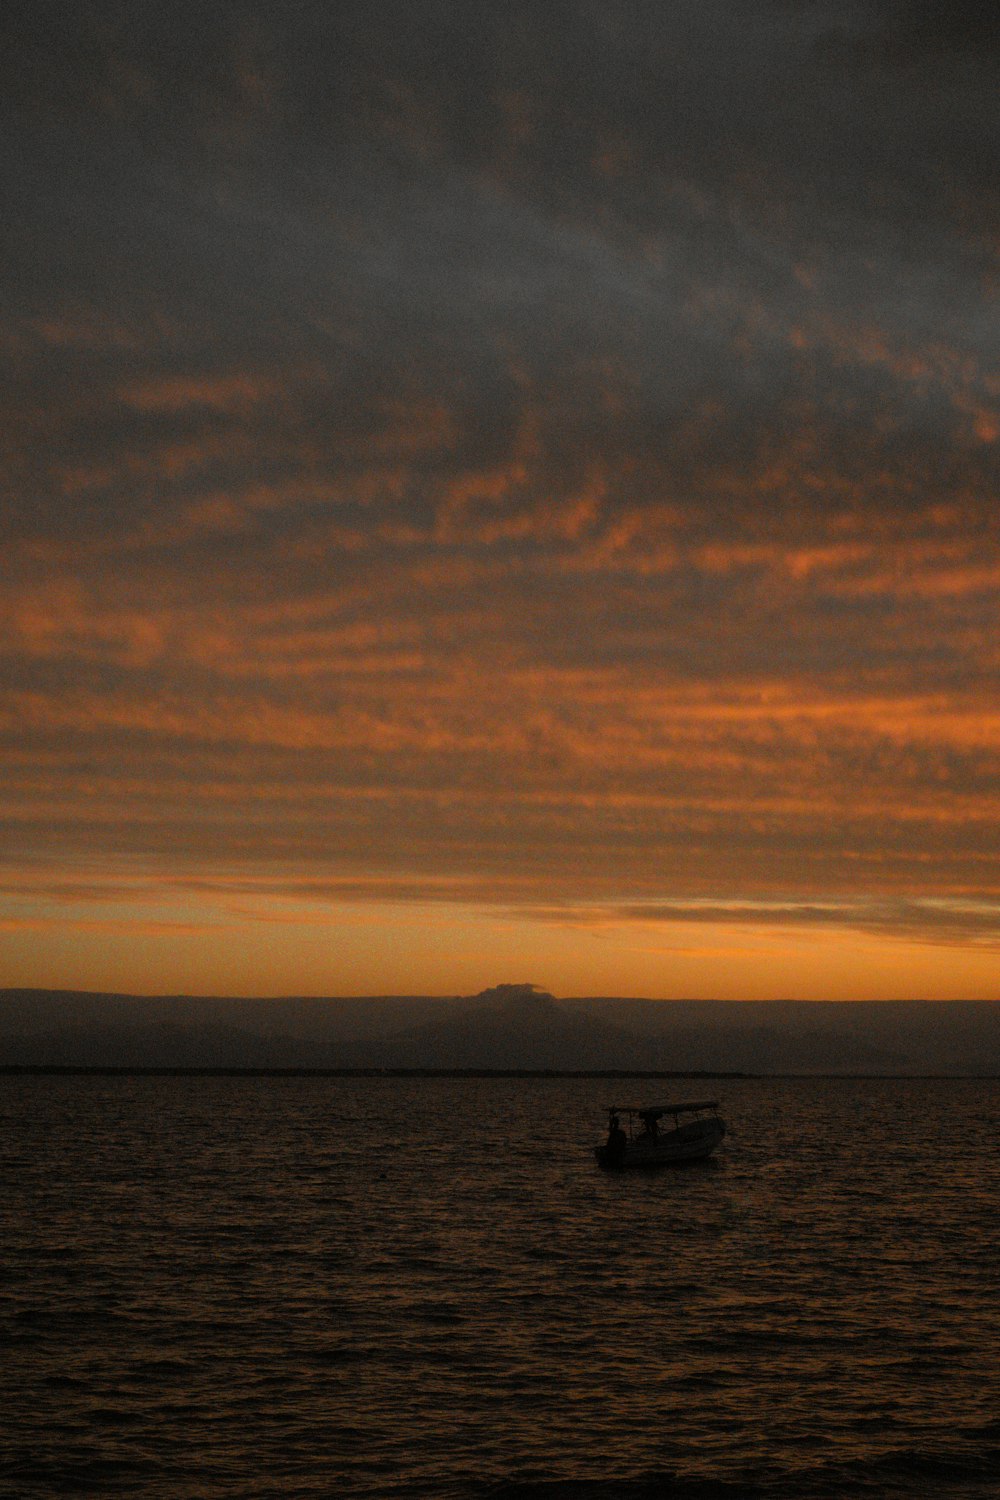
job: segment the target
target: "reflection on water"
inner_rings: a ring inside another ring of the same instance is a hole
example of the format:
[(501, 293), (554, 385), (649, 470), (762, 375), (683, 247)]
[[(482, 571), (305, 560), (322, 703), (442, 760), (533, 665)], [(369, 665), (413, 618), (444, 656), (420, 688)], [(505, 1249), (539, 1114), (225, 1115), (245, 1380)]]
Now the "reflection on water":
[(745, 1081), (720, 1084), (730, 1133), (715, 1160), (681, 1170), (609, 1175), (595, 1166), (591, 1146), (604, 1136), (609, 1085), (601, 1080), (35, 1079), (0, 1082), (7, 1183), (4, 1399), (8, 1444), (0, 1469), (2, 1493), (28, 1497), (76, 1492), (183, 1497), (291, 1495), (507, 1496), (996, 1495), (1000, 1433), (992, 1376), (1000, 1354), (1000, 1083), (977, 1081)]

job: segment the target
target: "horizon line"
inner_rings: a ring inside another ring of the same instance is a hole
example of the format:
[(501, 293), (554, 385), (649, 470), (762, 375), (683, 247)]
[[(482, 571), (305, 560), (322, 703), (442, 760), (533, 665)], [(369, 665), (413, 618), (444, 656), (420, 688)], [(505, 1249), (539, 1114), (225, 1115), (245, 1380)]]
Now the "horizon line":
[[(73, 995), (113, 999), (156, 1000), (217, 1000), (281, 1002), (311, 1000), (319, 1001), (474, 1000), (498, 990), (502, 986), (491, 986), (477, 992), (417, 993), (353, 993), (349, 994), (307, 993), (232, 994), (189, 991), (126, 991), (84, 988), (7, 985), (0, 987), (0, 997), (11, 995)], [(929, 996), (887, 997), (861, 996), (852, 999), (808, 998), (793, 995), (735, 998), (710, 995), (660, 996), (625, 994), (590, 994), (558, 995), (545, 991), (539, 998), (547, 997), (559, 1002), (606, 1000), (615, 1001), (639, 1001), (656, 1004), (709, 1004), (742, 1005), (798, 1004), (811, 1006), (834, 1005), (926, 1005), (1000, 1004), (1000, 996), (933, 997)], [(523, 989), (528, 987), (515, 985), (509, 988)]]
[(534, 1069), (440, 1068), (371, 1067), (339, 1068), (86, 1065), (0, 1064), (1, 1077), (26, 1076), (285, 1078), (341, 1078), (364, 1079), (392, 1078), (421, 1079), (631, 1079), (722, 1079), (730, 1081), (830, 1080), (851, 1081), (1000, 1081), (999, 1073), (788, 1072), (751, 1072), (740, 1070)]

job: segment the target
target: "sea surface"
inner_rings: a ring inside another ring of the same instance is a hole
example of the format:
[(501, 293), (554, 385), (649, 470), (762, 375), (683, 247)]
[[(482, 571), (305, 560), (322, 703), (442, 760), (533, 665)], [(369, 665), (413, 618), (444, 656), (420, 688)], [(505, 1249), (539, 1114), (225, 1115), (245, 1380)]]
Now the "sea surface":
[[(996, 1497), (1000, 1492), (1000, 1081), (725, 1080), (682, 1084), (572, 1079), (0, 1077), (4, 1291), (0, 1308), (0, 1492), (3, 1496), (300, 1497), (440, 1497), (444, 1500), (707, 1500), (711, 1497)], [(718, 1094), (731, 1131), (714, 1162), (681, 1169), (609, 1175), (592, 1158), (611, 1104), (678, 1094)]]

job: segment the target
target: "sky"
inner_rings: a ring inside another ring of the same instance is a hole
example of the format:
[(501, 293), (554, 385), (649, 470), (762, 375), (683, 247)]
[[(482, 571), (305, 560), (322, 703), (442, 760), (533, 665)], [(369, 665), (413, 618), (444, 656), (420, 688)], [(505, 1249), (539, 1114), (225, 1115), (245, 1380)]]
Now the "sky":
[(535, 981), (556, 993), (741, 998), (1000, 998), (1000, 361), (1000, 76), (995, 18), (978, 0), (336, 0), (6, 1), (0, 23), (2, 565), (0, 569), (0, 984), (162, 992), (271, 994), (467, 993), (500, 981)]

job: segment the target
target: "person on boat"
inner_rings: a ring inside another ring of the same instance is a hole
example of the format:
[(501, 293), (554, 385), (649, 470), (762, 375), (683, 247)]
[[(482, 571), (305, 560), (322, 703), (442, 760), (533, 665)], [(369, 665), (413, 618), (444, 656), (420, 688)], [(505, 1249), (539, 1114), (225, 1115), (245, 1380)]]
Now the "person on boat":
[(643, 1139), (655, 1141), (658, 1137), (659, 1132), (658, 1125), (658, 1117), (654, 1114), (643, 1115), (644, 1128), (642, 1134)]
[(607, 1149), (610, 1156), (617, 1157), (623, 1156), (627, 1145), (627, 1137), (616, 1113), (612, 1113), (610, 1117), (607, 1144)]

